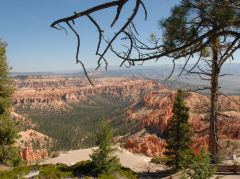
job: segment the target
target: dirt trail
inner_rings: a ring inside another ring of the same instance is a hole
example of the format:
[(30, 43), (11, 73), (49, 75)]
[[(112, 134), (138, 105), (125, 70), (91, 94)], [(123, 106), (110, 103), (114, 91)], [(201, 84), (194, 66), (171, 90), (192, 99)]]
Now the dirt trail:
[[(135, 154), (134, 154), (124, 149), (119, 149), (116, 153), (119, 158), (122, 165), (131, 169), (136, 172), (145, 172), (149, 170), (152, 172), (165, 169), (164, 166), (157, 165), (153, 163), (150, 162), (152, 158), (141, 155)], [(90, 160), (89, 156), (92, 152), (92, 148), (88, 148), (90, 149), (85, 149), (68, 151), (68, 152), (60, 154), (60, 156), (55, 158), (50, 158), (40, 163), (41, 164), (53, 164), (62, 163), (68, 165), (72, 165), (76, 163), (81, 161)], [(226, 179), (240, 179), (240, 175), (233, 175), (223, 176), (217, 175), (221, 177), (219, 178)], [(214, 179), (218, 176), (215, 176), (210, 179)]]
[[(150, 170), (151, 171), (163, 170), (165, 168), (164, 167), (150, 162), (152, 158), (141, 155), (131, 153), (128, 151), (123, 149), (119, 149), (116, 153), (119, 158), (122, 165), (131, 169), (136, 172), (141, 172)], [(89, 155), (93, 152), (91, 148), (89, 149), (74, 150), (66, 153), (62, 153), (59, 157), (47, 159), (47, 160), (40, 163), (41, 164), (50, 164), (62, 163), (68, 165), (72, 165), (76, 163), (81, 161), (90, 160), (90, 159)]]

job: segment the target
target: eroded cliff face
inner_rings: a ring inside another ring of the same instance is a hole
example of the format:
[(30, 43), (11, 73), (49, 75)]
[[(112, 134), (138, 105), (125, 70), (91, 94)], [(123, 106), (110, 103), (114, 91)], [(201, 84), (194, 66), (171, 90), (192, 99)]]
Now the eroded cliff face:
[[(172, 109), (174, 98), (176, 94), (176, 91), (165, 89), (160, 89), (160, 90), (148, 93), (142, 99), (139, 103), (135, 104), (132, 108), (127, 111), (126, 115), (128, 120), (140, 120), (142, 128), (146, 128), (151, 133), (155, 133), (161, 136), (166, 129), (171, 118), (173, 114)], [(192, 125), (195, 132), (195, 136), (193, 138), (193, 148), (196, 153), (200, 152), (202, 147), (207, 148), (208, 142), (208, 125), (209, 127), (208, 118), (209, 120), (208, 113), (210, 101), (208, 96), (199, 94), (198, 93), (188, 92), (186, 99), (186, 103), (190, 110), (190, 116), (189, 121)], [(232, 96), (228, 98), (226, 97), (220, 97), (219, 103), (220, 111), (218, 126), (219, 130), (219, 135), (221, 140), (231, 139), (232, 140), (240, 140), (240, 96)], [(158, 138), (154, 135), (149, 135), (146, 137), (140, 138), (138, 139), (129, 137), (126, 142), (126, 146), (129, 150), (137, 152), (143, 153), (150, 156), (161, 155), (163, 154), (158, 151), (164, 151), (164, 142), (160, 137)], [(153, 138), (158, 142), (152, 143)], [(149, 146), (147, 150), (145, 147)], [(154, 148), (158, 148), (157, 150)]]
[(85, 83), (81, 83), (81, 80), (77, 79), (78, 78), (65, 81), (61, 78), (59, 79), (53, 79), (53, 81), (46, 79), (38, 80), (40, 79), (34, 79), (16, 80), (15, 83), (18, 89), (14, 94), (13, 103), (15, 106), (24, 105), (29, 105), (35, 108), (49, 108), (47, 109), (56, 108), (67, 108), (68, 104), (73, 103), (88, 103), (95, 102), (90, 99), (97, 95), (108, 95), (114, 97), (119, 97), (125, 99), (131, 97), (132, 99), (137, 98), (143, 93), (147, 90), (159, 89), (160, 87), (158, 84), (151, 80), (133, 80), (126, 78), (107, 78), (96, 80), (94, 81), (95, 86), (86, 85)]
[(172, 115), (172, 107), (174, 96), (174, 91), (166, 90), (168, 89), (162, 89), (164, 90), (154, 91), (156, 92), (151, 92), (143, 97), (141, 101), (130, 109), (128, 110), (127, 114), (127, 118), (130, 120), (140, 120), (142, 125), (142, 128), (148, 127), (152, 127), (152, 128), (155, 132), (159, 132), (162, 133), (166, 129), (168, 122)]
[(34, 128), (35, 126), (35, 124), (27, 117), (23, 115), (16, 112), (14, 108), (12, 108), (11, 111), (11, 118), (16, 121), (17, 121), (20, 126), (20, 127), (25, 128)]
[[(125, 147), (132, 152), (142, 153), (150, 156), (163, 155), (165, 148), (165, 142), (160, 138), (166, 129), (172, 116), (172, 107), (176, 91), (167, 89), (162, 85), (155, 82), (155, 81), (138, 78), (133, 79), (127, 78), (102, 78), (94, 80), (95, 87), (90, 86), (87, 82), (77, 78), (47, 77), (41, 78), (31, 78), (16, 80), (15, 84), (18, 89), (14, 95), (13, 102), (14, 106), (28, 106), (32, 108), (56, 110), (62, 109), (69, 110), (69, 104), (76, 103), (94, 103), (93, 98), (98, 95), (117, 97), (126, 100), (131, 100), (132, 104), (124, 115), (127, 120), (140, 121), (141, 125), (141, 129), (146, 129), (149, 133), (147, 132), (140, 136), (131, 136), (126, 139), (125, 143)], [(208, 141), (208, 125), (209, 97), (197, 93), (189, 92), (186, 98), (186, 102), (190, 110), (190, 115), (189, 122), (191, 123), (196, 134), (193, 139), (193, 148), (195, 152), (199, 152), (202, 147), (207, 147)], [(240, 96), (231, 96), (230, 99), (222, 96), (219, 101), (221, 111), (219, 119), (219, 136), (223, 139), (240, 140)], [(32, 161), (36, 157), (32, 157), (32, 147), (28, 147), (23, 150), (27, 155), (26, 159)], [(36, 156), (46, 156), (40, 152)]]
[(20, 149), (20, 156), (21, 156), (23, 160), (27, 161), (29, 163), (43, 159), (48, 158), (48, 150), (51, 146), (53, 141), (52, 140), (52, 139), (47, 136), (40, 133), (36, 131), (32, 130), (27, 130), (19, 133), (20, 138), (17, 140), (15, 145), (19, 147)]
[(134, 153), (139, 153), (144, 154), (151, 157), (158, 156), (163, 156), (165, 151), (165, 146), (166, 144), (164, 140), (162, 140), (154, 134), (150, 134), (146, 133), (138, 137), (131, 137), (128, 139), (126, 141), (124, 145), (125, 148)]

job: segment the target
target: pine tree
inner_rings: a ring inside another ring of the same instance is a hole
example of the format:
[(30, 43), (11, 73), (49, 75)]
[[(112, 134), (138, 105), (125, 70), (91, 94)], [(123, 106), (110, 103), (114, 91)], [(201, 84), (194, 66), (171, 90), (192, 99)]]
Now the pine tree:
[(203, 149), (202, 149), (200, 154), (195, 156), (189, 163), (189, 169), (195, 172), (190, 172), (189, 176), (194, 179), (206, 179), (211, 178), (214, 173), (215, 169), (211, 164), (211, 160), (209, 154)]
[[(219, 103), (220, 91), (220, 86), (219, 81), (221, 76), (224, 76), (222, 70), (224, 64), (235, 59), (238, 52), (240, 40), (240, 32), (239, 28), (240, 22), (240, 9), (235, 4), (239, 4), (239, 0), (233, 0), (229, 1), (225, 0), (181, 0), (176, 6), (172, 8), (171, 13), (169, 17), (161, 21), (160, 25), (163, 29), (163, 51), (167, 53), (167, 56), (172, 58), (174, 62), (178, 59), (187, 59), (179, 75), (186, 72), (188, 74), (199, 75), (202, 80), (209, 82), (209, 86), (201, 90), (209, 90), (210, 94), (209, 121), (209, 139), (208, 150), (212, 159), (212, 163), (218, 163), (218, 152), (219, 148), (218, 141), (219, 139), (217, 127), (220, 109)], [(192, 69), (188, 67), (191, 62), (195, 63)], [(198, 60), (195, 61), (196, 55)]]
[(8, 75), (9, 73), (9, 69), (7, 64), (6, 55), (6, 44), (0, 41), (0, 164), (10, 165), (11, 164), (16, 165), (20, 161), (18, 157), (16, 148), (13, 145), (17, 136), (16, 124), (11, 120), (10, 113), (11, 103), (11, 99), (13, 92), (12, 84), (10, 79)]
[(105, 121), (104, 120), (101, 124), (101, 129), (96, 138), (96, 144), (99, 148), (93, 151), (95, 152), (90, 156), (92, 160), (93, 168), (93, 172), (97, 174), (107, 173), (111, 173), (111, 172), (120, 168), (120, 166), (119, 159), (115, 156), (111, 154), (115, 151), (116, 151), (116, 148), (112, 146), (113, 142), (113, 136), (111, 128), (109, 124)]
[(184, 100), (185, 94), (182, 90), (178, 90), (177, 95), (176, 95), (173, 107), (173, 116), (169, 123), (166, 133), (166, 150), (165, 155), (169, 157), (166, 164), (169, 166), (173, 166), (176, 170), (179, 170), (183, 168), (187, 165), (188, 157), (188, 155), (189, 157), (191, 152), (190, 148), (192, 132), (190, 124), (188, 123), (189, 113), (189, 109), (186, 105)]

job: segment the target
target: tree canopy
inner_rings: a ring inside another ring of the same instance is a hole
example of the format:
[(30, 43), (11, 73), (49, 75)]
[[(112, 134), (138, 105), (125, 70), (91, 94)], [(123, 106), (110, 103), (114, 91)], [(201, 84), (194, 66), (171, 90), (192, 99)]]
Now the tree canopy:
[(11, 99), (13, 91), (12, 84), (10, 79), (8, 75), (9, 75), (9, 69), (7, 64), (6, 53), (6, 44), (1, 41), (0, 42), (0, 94), (0, 164), (11, 165), (15, 165), (19, 164), (20, 160), (21, 159), (16, 156), (18, 156), (16, 148), (12, 146), (15, 142), (15, 140), (18, 136), (17, 135), (16, 125), (14, 121), (12, 121), (10, 117)]
[[(160, 23), (164, 30), (163, 37), (164, 51), (169, 52), (168, 56), (172, 58), (174, 64), (176, 59), (186, 58), (185, 63), (180, 74), (184, 73), (189, 74), (196, 74), (203, 80), (210, 81), (210, 85), (198, 90), (210, 90), (211, 94), (211, 104), (209, 105), (210, 113), (209, 144), (209, 151), (211, 152), (213, 160), (217, 162), (218, 150), (219, 146), (218, 141), (217, 126), (219, 111), (218, 97), (222, 94), (219, 90), (219, 77), (226, 75), (227, 74), (221, 74), (221, 69), (224, 63), (228, 60), (234, 60), (234, 53), (240, 48), (240, 13), (239, 9), (233, 8), (233, 2), (224, 0), (218, 1), (211, 1), (212, 4), (204, 0), (183, 0), (181, 4), (176, 6), (172, 9), (171, 16)], [(197, 59), (194, 65), (189, 69), (186, 64), (197, 55)], [(218, 6), (220, 2), (223, 6)]]

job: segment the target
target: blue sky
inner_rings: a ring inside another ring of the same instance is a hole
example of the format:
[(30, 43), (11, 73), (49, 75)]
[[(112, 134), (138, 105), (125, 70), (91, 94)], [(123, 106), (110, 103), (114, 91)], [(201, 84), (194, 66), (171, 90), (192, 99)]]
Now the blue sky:
[[(78, 12), (107, 1), (108, 0), (0, 0), (0, 38), (8, 43), (7, 52), (9, 64), (13, 69), (13, 71), (20, 72), (71, 70), (81, 69), (81, 67), (76, 65), (74, 59), (76, 47), (75, 39), (71, 33), (67, 37), (64, 32), (61, 32), (54, 29), (50, 28), (50, 24), (55, 20), (63, 17), (72, 15), (74, 11)], [(145, 4), (148, 10), (149, 18), (146, 23), (143, 19), (143, 12), (139, 14), (135, 21), (140, 31), (142, 36), (147, 38), (151, 32), (161, 33), (158, 27), (158, 20), (169, 15), (171, 7), (179, 1), (175, 0), (145, 0)], [(96, 67), (97, 63), (96, 62), (95, 51), (97, 43), (97, 34), (96, 30), (86, 18), (77, 21), (77, 25), (78, 29), (81, 34), (81, 48), (80, 55), (88, 68)], [(116, 9), (111, 10), (106, 10), (93, 15), (102, 25), (106, 30), (110, 37), (112, 32), (109, 26)], [(120, 61), (116, 57), (110, 56), (110, 65), (119, 65)], [(124, 11), (123, 20), (131, 7), (131, 1), (129, 5)], [(122, 25), (120, 21), (118, 25)]]

